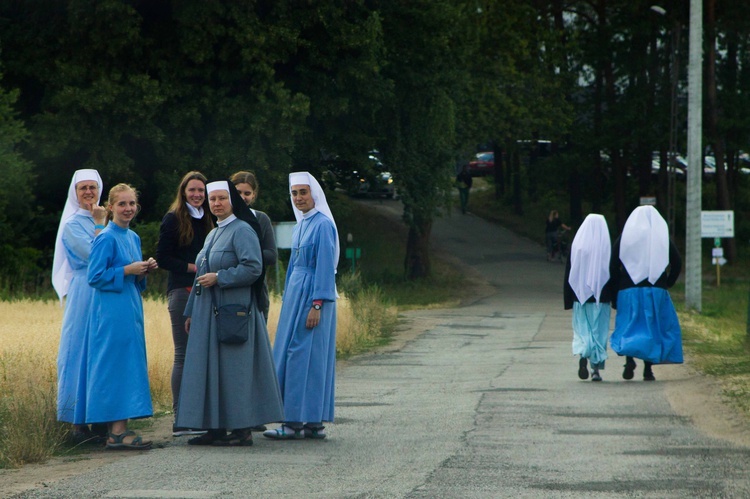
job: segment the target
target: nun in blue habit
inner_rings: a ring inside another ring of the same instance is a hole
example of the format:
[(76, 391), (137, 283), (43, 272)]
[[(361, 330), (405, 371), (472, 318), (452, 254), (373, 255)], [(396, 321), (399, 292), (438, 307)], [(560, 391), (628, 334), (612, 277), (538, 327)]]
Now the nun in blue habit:
[(580, 379), (588, 379), (587, 362), (590, 362), (592, 381), (602, 381), (600, 370), (604, 369), (607, 353), (607, 342), (609, 334), (611, 307), (613, 292), (610, 276), (611, 243), (606, 221), (601, 214), (589, 214), (578, 230), (572, 244), (570, 255), (566, 267), (564, 286), (564, 308), (573, 310), (572, 318), (573, 336), (572, 350), (574, 355), (580, 355), (578, 375)]
[[(207, 430), (205, 434), (188, 440), (188, 445), (247, 446), (253, 445), (251, 429), (283, 418), (282, 402), (265, 321), (260, 307), (264, 283), (264, 270), (259, 239), (260, 225), (231, 182), (220, 180), (207, 184), (206, 189), (210, 210), (217, 219), (217, 226), (207, 236), (203, 247), (196, 257), (197, 273), (185, 310), (186, 330), (189, 334), (176, 420), (176, 426)], [(220, 344), (214, 306), (240, 304), (249, 308), (248, 340), (240, 344)]]
[(643, 380), (649, 382), (655, 380), (652, 369), (652, 364), (683, 363), (681, 328), (668, 289), (673, 286), (680, 274), (682, 261), (678, 251), (669, 236), (667, 223), (653, 206), (639, 206), (630, 215), (619, 238), (613, 245), (610, 273), (618, 291), (614, 305), (617, 310), (614, 330), (610, 340), (611, 347), (617, 354), (626, 356), (626, 362), (622, 377), (627, 380), (632, 379), (636, 365), (634, 358), (644, 360)]
[(103, 227), (106, 220), (106, 209), (99, 204), (103, 187), (102, 179), (95, 169), (82, 169), (74, 172), (58, 229), (53, 262), (52, 283), (61, 303), (65, 297), (65, 304), (57, 362), (58, 387), (57, 406), (57, 419), (74, 425), (72, 436), (74, 441), (84, 441), (95, 438), (85, 423), (85, 396), (86, 388), (85, 379), (86, 333), (94, 291), (87, 282), (86, 274), (93, 240)]
[(279, 440), (308, 438), (321, 439), (326, 437), (323, 422), (333, 422), (336, 348), (336, 304), (337, 296), (335, 278), (339, 255), (339, 240), (336, 225), (322, 188), (315, 178), (306, 171), (289, 174), (290, 197), (297, 222), (293, 233), (292, 251), (286, 277), (283, 301), (274, 344), (273, 354), (284, 405), (284, 421), (280, 428), (266, 431), (263, 436)]

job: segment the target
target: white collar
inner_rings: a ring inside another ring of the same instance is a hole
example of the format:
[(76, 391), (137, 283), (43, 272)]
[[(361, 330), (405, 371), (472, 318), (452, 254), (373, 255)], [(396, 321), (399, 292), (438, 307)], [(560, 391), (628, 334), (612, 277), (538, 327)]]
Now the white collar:
[(221, 221), (217, 222), (217, 226), (221, 228), (224, 227), (233, 221), (237, 219), (236, 215), (232, 214), (228, 216), (228, 217)]
[(191, 217), (197, 219), (202, 219), (204, 214), (204, 210), (202, 206), (197, 208), (189, 204), (186, 204), (187, 209)]
[(315, 208), (313, 208), (307, 212), (303, 213), (301, 213), (301, 217), (303, 220), (306, 219), (310, 218), (320, 212)]

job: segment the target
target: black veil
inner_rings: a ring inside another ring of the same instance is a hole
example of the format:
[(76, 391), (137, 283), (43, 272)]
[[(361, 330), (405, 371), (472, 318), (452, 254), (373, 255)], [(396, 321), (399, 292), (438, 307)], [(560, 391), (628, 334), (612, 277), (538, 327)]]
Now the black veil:
[[(239, 219), (249, 224), (256, 234), (260, 243), (261, 240), (261, 228), (257, 218), (247, 205), (237, 190), (235, 186), (231, 181), (227, 180), (228, 189), (234, 215)], [(265, 281), (265, 266), (262, 261), (262, 244), (261, 247), (261, 274), (252, 286), (251, 286), (259, 309), (261, 305), (260, 300), (263, 295), (263, 288)]]

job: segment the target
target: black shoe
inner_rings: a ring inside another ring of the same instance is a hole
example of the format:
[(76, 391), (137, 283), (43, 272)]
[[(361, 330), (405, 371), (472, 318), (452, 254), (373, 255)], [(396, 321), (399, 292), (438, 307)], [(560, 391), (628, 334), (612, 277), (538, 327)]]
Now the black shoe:
[(254, 426), (250, 428), (250, 431), (255, 432), (263, 432), (267, 430), (267, 427), (264, 425), (257, 425), (259, 426)]
[(634, 371), (636, 367), (636, 363), (631, 357), (627, 357), (626, 364), (624, 365), (624, 369), (622, 375), (623, 379), (628, 380), (633, 379), (634, 375)]
[(601, 382), (602, 380), (602, 379), (598, 370), (594, 370), (596, 371), (593, 371), (591, 376), (592, 382)]
[(589, 373), (587, 367), (587, 359), (582, 357), (579, 361), (579, 366), (578, 375), (581, 380), (585, 380), (589, 378)]
[(253, 446), (253, 441), (250, 429), (237, 429), (221, 438), (212, 441), (214, 446)]
[(188, 445), (213, 445), (215, 441), (219, 440), (226, 436), (226, 430), (213, 429), (207, 431), (203, 434), (199, 436), (192, 438), (188, 440)]
[(74, 430), (70, 432), (67, 439), (69, 443), (76, 446), (81, 445), (100, 445), (105, 443), (106, 437), (101, 436), (89, 431), (88, 426), (84, 426), (85, 430)]
[(109, 431), (107, 423), (92, 423), (91, 426), (91, 432), (105, 439), (108, 437)]
[(652, 371), (649, 368), (648, 372), (647, 370), (644, 370), (643, 376), (643, 380), (646, 381), (655, 381), (655, 377)]

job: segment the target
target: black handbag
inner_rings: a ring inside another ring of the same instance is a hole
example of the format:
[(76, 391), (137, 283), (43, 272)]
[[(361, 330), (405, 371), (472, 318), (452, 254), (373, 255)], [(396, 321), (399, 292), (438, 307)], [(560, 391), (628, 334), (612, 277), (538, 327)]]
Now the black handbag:
[[(214, 286), (210, 286), (213, 312), (215, 317), (217, 328), (217, 334), (219, 342), (225, 344), (242, 344), (248, 341), (249, 335), (249, 329), (251, 314), (251, 307), (238, 304), (230, 304), (218, 306)], [(208, 248), (206, 252), (205, 261), (207, 271), (210, 272), (209, 259), (210, 251), (217, 236), (215, 236)]]
[[(248, 307), (237, 304), (233, 304), (223, 305), (218, 308), (214, 302), (213, 308), (217, 326), (217, 331), (219, 342), (225, 344), (241, 344), (247, 342), (249, 335), (249, 321), (251, 313)], [(213, 285), (211, 288), (213, 300)]]

